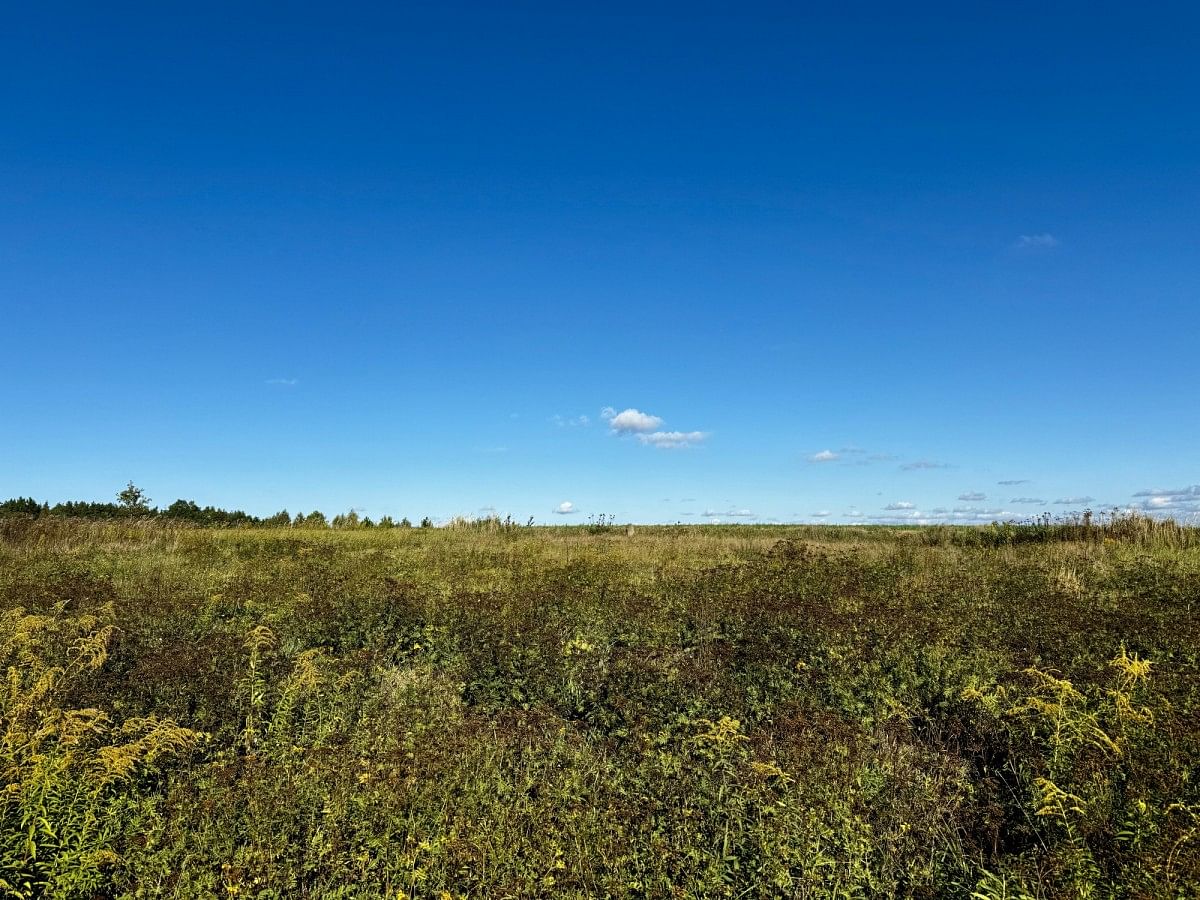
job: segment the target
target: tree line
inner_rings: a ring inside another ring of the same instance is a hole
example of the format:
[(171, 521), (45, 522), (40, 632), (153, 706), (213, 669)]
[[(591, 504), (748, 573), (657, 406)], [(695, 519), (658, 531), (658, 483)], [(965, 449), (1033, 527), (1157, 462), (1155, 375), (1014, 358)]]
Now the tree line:
[[(118, 495), (115, 502), (78, 501), (59, 502), (53, 506), (30, 497), (18, 497), (0, 502), (0, 516), (53, 517), (104, 520), (128, 518), (169, 520), (204, 526), (229, 527), (246, 526), (323, 528), (410, 528), (413, 524), (407, 517), (396, 521), (390, 516), (382, 516), (376, 521), (358, 514), (355, 510), (328, 518), (320, 511), (291, 514), (285, 509), (266, 517), (257, 517), (240, 510), (227, 510), (209, 505), (202, 507), (193, 500), (178, 499), (165, 508), (154, 507), (145, 491), (130, 482)], [(432, 527), (433, 523), (428, 516), (420, 521), (420, 527)]]

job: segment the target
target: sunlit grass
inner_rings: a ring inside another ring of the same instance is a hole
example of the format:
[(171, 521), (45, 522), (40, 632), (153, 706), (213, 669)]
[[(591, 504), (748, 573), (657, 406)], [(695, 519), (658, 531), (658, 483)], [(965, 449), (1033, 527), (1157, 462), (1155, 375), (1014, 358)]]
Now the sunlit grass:
[(1200, 548), (1190, 530), (1144, 522), (921, 529), (730, 526), (623, 528), (202, 529), (133, 521), (92, 522), (0, 521), (0, 670), (3, 674), (0, 896), (353, 897), (569, 897), (1186, 896), (1200, 878), (1200, 650)]

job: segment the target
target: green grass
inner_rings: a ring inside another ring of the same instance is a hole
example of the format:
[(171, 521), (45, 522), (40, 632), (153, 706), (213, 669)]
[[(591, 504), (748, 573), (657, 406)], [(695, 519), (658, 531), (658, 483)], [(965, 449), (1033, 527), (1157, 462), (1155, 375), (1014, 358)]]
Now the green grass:
[(1195, 531), (1147, 523), (974, 528), (675, 527), (601, 530), (581, 528), (326, 530), (185, 528), (156, 523), (2, 519), (0, 527), (0, 897), (1200, 897), (1200, 545)]

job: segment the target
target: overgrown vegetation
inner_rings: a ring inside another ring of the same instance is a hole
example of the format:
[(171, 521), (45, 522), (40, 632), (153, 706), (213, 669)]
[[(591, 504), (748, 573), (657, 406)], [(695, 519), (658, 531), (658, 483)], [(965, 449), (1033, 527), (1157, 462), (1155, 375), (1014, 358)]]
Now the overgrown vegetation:
[(1149, 521), (923, 529), (735, 527), (613, 528), (202, 529), (134, 515), (100, 523), (22, 514), (0, 519), (0, 897), (885, 897), (1196, 897), (1200, 875), (1200, 546), (1194, 531)]

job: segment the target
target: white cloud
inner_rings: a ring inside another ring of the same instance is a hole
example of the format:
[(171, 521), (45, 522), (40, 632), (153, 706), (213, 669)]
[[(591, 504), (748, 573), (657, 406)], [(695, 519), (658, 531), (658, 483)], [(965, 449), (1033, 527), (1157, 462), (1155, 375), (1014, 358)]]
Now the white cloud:
[(1013, 486), (1030, 483), (1030, 479), (1010, 479), (1006, 480), (1002, 480), (997, 482), (998, 485), (1005, 486)]
[(652, 432), (663, 424), (663, 418), (642, 412), (634, 408), (630, 408), (618, 413), (611, 407), (605, 407), (601, 412), (601, 417), (608, 421), (611, 429), (615, 432), (623, 434)]
[(1052, 502), (1057, 505), (1085, 505), (1094, 502), (1095, 498), (1088, 496), (1081, 496), (1079, 497), (1071, 497), (1059, 498)]
[(1158, 497), (1165, 496), (1183, 499), (1200, 499), (1200, 485), (1191, 485), (1186, 487), (1174, 489), (1153, 489), (1136, 492), (1133, 497)]
[(637, 435), (638, 440), (643, 444), (665, 449), (673, 449), (689, 447), (703, 442), (708, 436), (707, 432), (695, 431), (688, 432), (672, 431), (659, 431), (647, 434), (643, 433)]
[(590, 419), (587, 415), (569, 416), (564, 416), (557, 414), (550, 419), (560, 428), (569, 427), (587, 427), (590, 423)]
[(809, 457), (809, 461), (817, 463), (834, 461), (839, 459), (839, 454), (829, 449), (827, 449), (814, 453)]
[(986, 494), (979, 492), (966, 492), (959, 495), (957, 499), (961, 501), (971, 502), (986, 501)]
[(288, 386), (286, 387), (296, 386), (299, 382), (299, 380), (295, 378), (272, 378), (266, 380), (265, 383), (269, 385)]
[(974, 507), (957, 507), (953, 509), (938, 507), (928, 511), (914, 510), (866, 517), (871, 521), (885, 524), (908, 525), (922, 525), (938, 523), (977, 524), (985, 524), (995, 521), (1004, 521), (1013, 519), (1013, 514), (1003, 509), (989, 509)]
[(810, 514), (815, 518), (825, 518), (830, 516), (831, 512), (828, 510), (820, 510)]
[(882, 509), (891, 511), (904, 510), (911, 510), (915, 509), (915, 504), (907, 501), (898, 501), (887, 505)]
[(701, 514), (706, 517), (754, 518), (758, 518), (750, 509), (740, 508), (731, 508), (727, 510), (721, 511), (707, 509)]
[(1131, 505), (1130, 510), (1172, 518), (1186, 522), (1196, 520), (1200, 515), (1200, 485), (1191, 485), (1185, 487), (1170, 489), (1155, 489), (1139, 491), (1133, 495), (1136, 499)]
[(1057, 247), (1060, 242), (1054, 235), (1047, 233), (1020, 235), (1014, 245), (1018, 249), (1051, 249)]
[(571, 501), (563, 501), (553, 510), (554, 514), (561, 515), (571, 515), (576, 513), (579, 511)]
[(909, 471), (933, 469), (939, 469), (950, 468), (949, 464), (945, 463), (922, 459), (903, 464), (900, 468), (905, 471)]
[(1037, 504), (1044, 505), (1048, 502), (1041, 498), (1020, 497), (1016, 498), (1012, 498), (1009, 502), (1015, 504)]
[(914, 509), (903, 513), (899, 512), (885, 515), (872, 515), (865, 517), (869, 521), (898, 524), (907, 524), (923, 522), (927, 520), (922, 512)]

